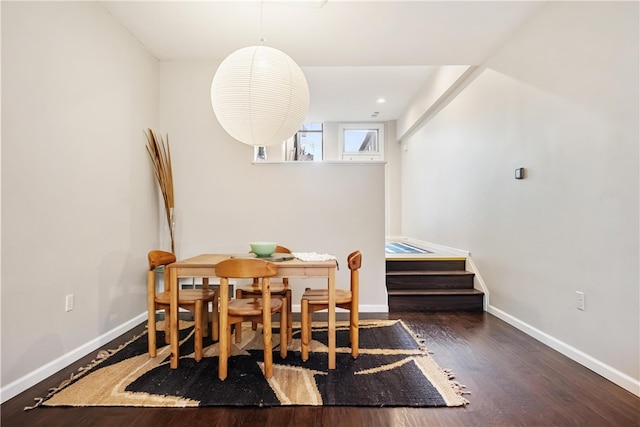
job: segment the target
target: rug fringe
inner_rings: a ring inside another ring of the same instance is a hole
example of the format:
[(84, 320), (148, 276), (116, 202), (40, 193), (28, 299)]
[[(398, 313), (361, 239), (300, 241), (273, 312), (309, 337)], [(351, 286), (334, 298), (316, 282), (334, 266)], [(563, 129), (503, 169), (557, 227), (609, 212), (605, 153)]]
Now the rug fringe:
[[(461, 396), (471, 394), (471, 392), (464, 390), (466, 386), (456, 381), (453, 381), (455, 375), (451, 369), (440, 368), (447, 377), (451, 386), (455, 393), (459, 398), (463, 406), (465, 406), (470, 403), (467, 399)], [(408, 328), (404, 321), (400, 320), (403, 324), (407, 330), (411, 331), (411, 332), (419, 347), (419, 349), (429, 354), (433, 354), (433, 352), (426, 347), (426, 339), (422, 338), (419, 334), (415, 333), (411, 328)]]
[(132, 337), (130, 340), (114, 349), (100, 350), (92, 361), (85, 366), (78, 368), (77, 372), (71, 374), (69, 378), (62, 381), (57, 387), (49, 388), (47, 396), (34, 398), (36, 402), (33, 406), (25, 406), (24, 411), (32, 410), (42, 405), (47, 400), (51, 398), (54, 394), (67, 387), (86, 374), (91, 370), (122, 349), (134, 341), (147, 334), (147, 328), (143, 332)]
[(451, 369), (442, 368), (442, 370), (447, 376), (449, 380), (449, 383), (454, 391), (458, 396), (462, 402), (463, 406), (465, 406), (470, 403), (467, 399), (462, 396), (464, 395), (470, 395), (471, 392), (464, 390), (467, 386), (462, 384), (457, 381), (453, 381), (455, 377), (455, 375)]
[(399, 319), (398, 321), (401, 322), (405, 329), (410, 332), (412, 336), (416, 342), (418, 346), (419, 350), (423, 351), (428, 354), (433, 354), (433, 352), (427, 348), (426, 343), (426, 339), (422, 338), (421, 335), (420, 335), (416, 333), (410, 328), (405, 324), (403, 320)]

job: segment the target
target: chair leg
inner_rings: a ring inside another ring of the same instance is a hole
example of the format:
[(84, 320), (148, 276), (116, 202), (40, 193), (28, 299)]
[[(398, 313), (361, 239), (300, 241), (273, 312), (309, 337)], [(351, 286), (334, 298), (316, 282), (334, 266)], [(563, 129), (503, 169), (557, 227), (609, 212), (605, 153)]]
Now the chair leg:
[(156, 332), (156, 324), (155, 307), (149, 307), (148, 318), (148, 352), (150, 357), (156, 357), (157, 353)]
[[(171, 328), (169, 327), (170, 321), (170, 311), (168, 308), (164, 310), (164, 324), (165, 340), (165, 344), (170, 344), (171, 334)], [(178, 322), (179, 324), (179, 319)]]
[(257, 327), (259, 322), (253, 321), (252, 319), (251, 323), (251, 327), (252, 331), (257, 331)]
[(286, 291), (287, 307), (287, 336), (288, 344), (292, 344), (292, 302), (291, 289), (287, 289)]
[(307, 361), (309, 356), (309, 344), (310, 338), (309, 329), (309, 309), (308, 300), (302, 298), (301, 303), (301, 358), (303, 361)]
[(235, 324), (235, 342), (239, 344), (242, 340), (242, 322), (240, 322)]
[(148, 352), (150, 357), (156, 357), (157, 353), (156, 332), (156, 317), (155, 312), (156, 308), (155, 297), (155, 274), (153, 269), (147, 272), (147, 297), (148, 319), (148, 323), (147, 327), (148, 331)]
[[(272, 338), (271, 327), (270, 322), (264, 322), (269, 324), (263, 324), (263, 332), (264, 354), (264, 374), (267, 379), (271, 378), (273, 374), (273, 370), (272, 361), (273, 357), (272, 350)], [(267, 309), (267, 314), (269, 311)]]
[(264, 353), (264, 370), (265, 378), (270, 379), (273, 374), (273, 370), (272, 361), (273, 357), (272, 350), (272, 332), (271, 303), (271, 296), (269, 290), (269, 284), (268, 279), (263, 279), (262, 286), (263, 291), (262, 294), (263, 305), (262, 314)]
[(195, 300), (194, 315), (194, 336), (195, 361), (199, 361), (202, 359), (203, 347), (203, 302), (201, 299)]
[(207, 301), (202, 301), (202, 314), (201, 318), (202, 330), (203, 337), (209, 337), (211, 333), (210, 327), (209, 316), (209, 302)]
[(211, 336), (213, 341), (219, 341), (219, 315), (218, 296), (217, 289), (214, 293), (214, 296), (212, 304), (211, 321), (211, 327), (212, 331)]
[(357, 358), (359, 354), (359, 325), (358, 327), (359, 319), (358, 310), (351, 306), (350, 313), (350, 335), (351, 353), (353, 358)]
[(289, 317), (287, 312), (288, 308), (288, 299), (285, 298), (281, 309), (280, 316), (280, 355), (283, 359), (287, 357), (288, 345), (288, 333)]

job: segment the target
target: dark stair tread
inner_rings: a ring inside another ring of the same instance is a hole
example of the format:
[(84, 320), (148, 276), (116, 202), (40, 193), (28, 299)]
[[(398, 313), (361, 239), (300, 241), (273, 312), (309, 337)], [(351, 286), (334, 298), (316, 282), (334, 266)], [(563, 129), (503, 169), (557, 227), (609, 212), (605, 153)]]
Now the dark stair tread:
[(416, 290), (412, 289), (405, 290), (399, 289), (401, 290), (388, 290), (387, 292), (389, 296), (409, 296), (414, 295), (418, 296), (433, 295), (483, 295), (485, 292), (475, 289), (448, 289), (426, 290), (420, 289)]
[(385, 264), (387, 272), (424, 270), (422, 271), (440, 271), (461, 270), (465, 270), (466, 266), (466, 260), (463, 258), (459, 259), (451, 259), (447, 260), (439, 259), (432, 259), (434, 260), (424, 259), (409, 260), (403, 259), (401, 260), (387, 259)]
[(386, 274), (388, 276), (406, 276), (411, 275), (434, 276), (444, 275), (459, 276), (463, 276), (474, 275), (475, 273), (464, 270), (403, 270), (401, 271), (387, 271)]

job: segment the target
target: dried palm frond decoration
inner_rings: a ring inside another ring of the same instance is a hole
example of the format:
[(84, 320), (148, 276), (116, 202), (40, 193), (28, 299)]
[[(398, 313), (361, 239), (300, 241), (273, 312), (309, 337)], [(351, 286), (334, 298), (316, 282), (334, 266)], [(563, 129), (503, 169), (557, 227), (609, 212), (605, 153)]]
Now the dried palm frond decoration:
[(145, 134), (147, 141), (147, 151), (154, 167), (154, 171), (159, 188), (162, 194), (167, 222), (168, 227), (170, 231), (171, 245), (171, 252), (175, 254), (175, 233), (174, 210), (174, 199), (173, 182), (171, 160), (168, 135), (164, 141), (161, 135), (157, 135), (149, 128)]

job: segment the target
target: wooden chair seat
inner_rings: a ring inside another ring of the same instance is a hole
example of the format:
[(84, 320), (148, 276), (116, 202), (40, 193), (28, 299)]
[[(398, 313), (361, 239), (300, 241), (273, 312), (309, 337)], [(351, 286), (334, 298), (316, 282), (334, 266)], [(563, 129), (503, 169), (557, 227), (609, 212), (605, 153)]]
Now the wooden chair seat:
[[(257, 316), (262, 315), (263, 307), (263, 300), (260, 298), (249, 298), (247, 299), (233, 300), (229, 302), (228, 311), (230, 316), (239, 317)], [(270, 301), (271, 313), (275, 313), (281, 309), (283, 305), (282, 300), (274, 299)]]
[[(242, 292), (244, 298), (251, 296), (260, 296), (262, 292), (260, 284), (252, 284), (239, 288)], [(271, 282), (270, 291), (272, 295), (277, 295), (286, 296), (286, 292), (290, 289), (282, 283), (275, 282)]]
[[(203, 290), (198, 289), (194, 290), (180, 290), (179, 295), (178, 304), (183, 305), (194, 304), (196, 300), (210, 300), (212, 301), (216, 294), (216, 290)], [(170, 302), (170, 292), (164, 291), (156, 295), (156, 303), (168, 305)]]
[[(328, 289), (307, 289), (301, 298), (307, 300), (311, 304), (315, 306), (318, 305), (328, 305)], [(336, 305), (345, 304), (350, 304), (352, 300), (352, 294), (350, 290), (336, 289)]]

